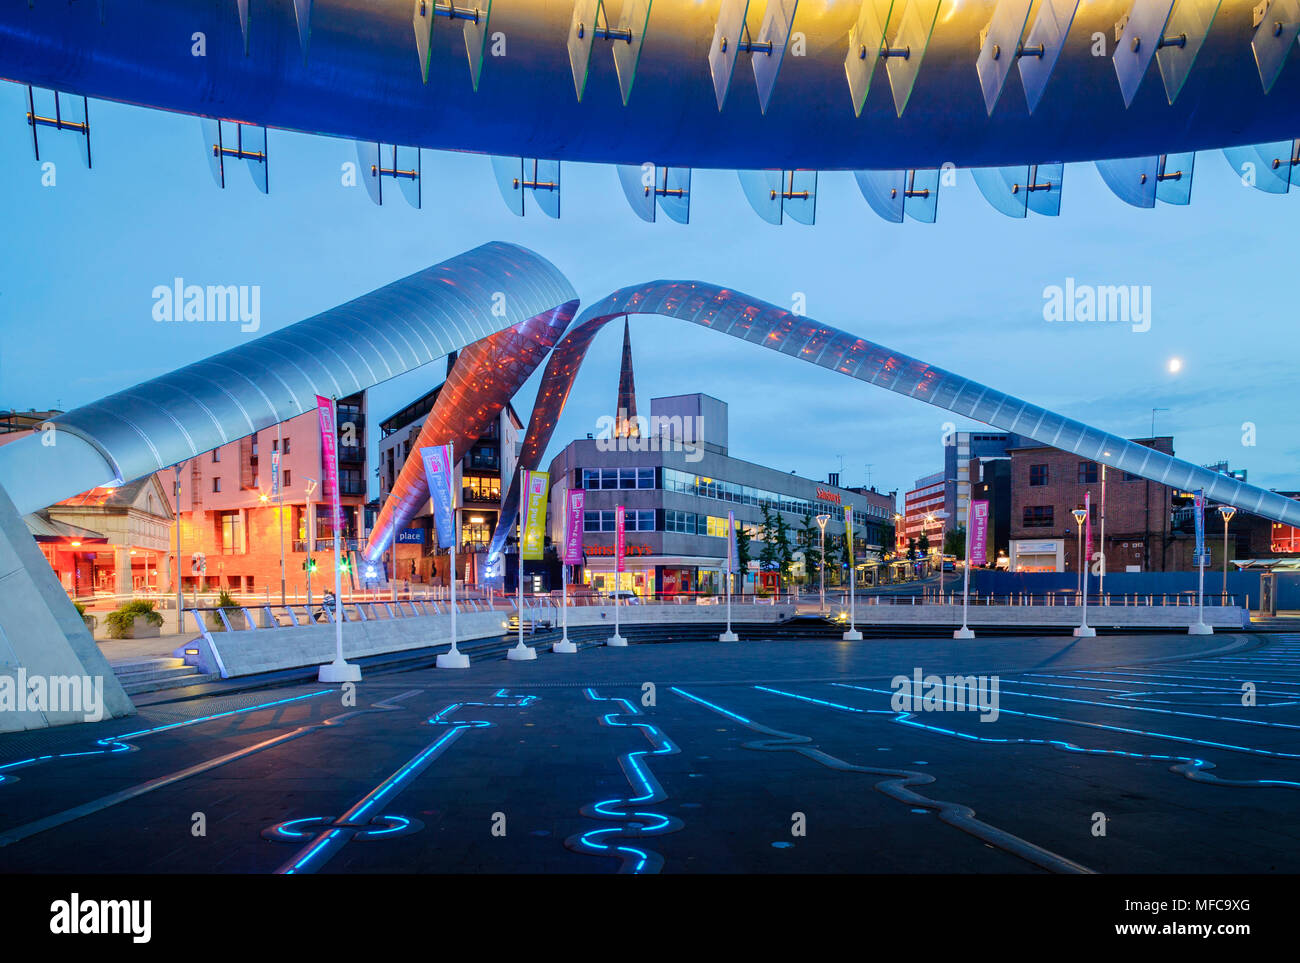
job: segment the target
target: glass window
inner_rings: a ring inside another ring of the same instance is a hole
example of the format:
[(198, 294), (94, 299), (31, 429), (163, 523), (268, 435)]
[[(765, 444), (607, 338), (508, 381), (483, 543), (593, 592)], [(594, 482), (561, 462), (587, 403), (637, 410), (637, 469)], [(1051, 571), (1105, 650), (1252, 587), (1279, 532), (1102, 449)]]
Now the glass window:
[(1023, 528), (1051, 528), (1054, 524), (1054, 506), (1028, 506), (1024, 507)]
[(1081, 484), (1092, 484), (1098, 482), (1098, 466), (1096, 462), (1090, 461), (1081, 461), (1078, 465), (1078, 482)]
[(1044, 486), (1048, 484), (1048, 466), (1045, 464), (1030, 465), (1029, 482), (1030, 486)]
[(212, 491), (215, 493), (221, 493), (221, 477), (214, 477), (212, 480)]
[(243, 534), (242, 516), (239, 511), (222, 512), (220, 516), (221, 526), (221, 550), (223, 555), (241, 554), (243, 550), (242, 540)]

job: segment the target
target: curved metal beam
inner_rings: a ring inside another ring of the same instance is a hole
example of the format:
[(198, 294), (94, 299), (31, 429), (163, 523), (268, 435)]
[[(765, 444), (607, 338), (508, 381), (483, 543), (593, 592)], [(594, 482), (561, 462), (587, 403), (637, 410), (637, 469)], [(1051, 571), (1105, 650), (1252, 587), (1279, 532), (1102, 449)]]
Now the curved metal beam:
[(0, 482), (22, 513), (32, 512), (95, 486), (136, 479), (313, 409), (315, 394), (345, 396), (373, 386), (492, 335), (564, 309), (571, 314), (577, 303), (574, 289), (554, 265), (524, 247), (493, 241), (308, 319), (53, 418), (55, 445), (46, 445), (34, 434), (0, 448)]
[[(1203, 489), (1208, 497), (1274, 521), (1300, 527), (1300, 502), (1176, 458), (1068, 418), (904, 354), (733, 290), (700, 281), (659, 280), (620, 289), (583, 311), (572, 331), (555, 349), (545, 371), (520, 458), (520, 468), (535, 469), (546, 448), (592, 339), (606, 323), (629, 314), (655, 314), (688, 321), (872, 384), (1038, 442), (1182, 490)], [(517, 476), (512, 483), (488, 552), (491, 566), (515, 523), (519, 497)]]
[(376, 520), (362, 555), (368, 561), (374, 561), (391, 545), (395, 529), (402, 527), (430, 500), (428, 484), (419, 450), (423, 447), (453, 443), (453, 465), (458, 464), (561, 337), (577, 309), (578, 300), (571, 300), (522, 324), (469, 345), (458, 356), (393, 485), (393, 490)]

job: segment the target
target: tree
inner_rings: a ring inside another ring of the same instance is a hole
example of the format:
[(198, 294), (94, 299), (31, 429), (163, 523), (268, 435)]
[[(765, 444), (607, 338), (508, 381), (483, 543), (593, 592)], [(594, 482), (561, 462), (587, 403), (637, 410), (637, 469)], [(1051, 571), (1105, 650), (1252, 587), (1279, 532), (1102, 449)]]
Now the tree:
[(923, 531), (916, 541), (916, 547), (919, 555), (923, 558), (929, 554), (930, 546), (930, 541), (927, 533)]
[(907, 561), (915, 561), (918, 549), (917, 540), (914, 536), (909, 536), (907, 540)]
[(762, 544), (759, 557), (760, 567), (763, 571), (771, 571), (777, 567), (778, 561), (775, 527), (772, 515), (765, 503), (761, 506), (762, 520), (759, 533)]
[(777, 562), (783, 579), (788, 581), (791, 577), (791, 568), (793, 561), (793, 550), (790, 540), (790, 529), (783, 515), (777, 511), (775, 537)]
[(954, 556), (958, 558), (965, 558), (965, 548), (966, 530), (964, 526), (945, 532), (944, 541), (944, 554)]
[(751, 560), (751, 536), (747, 528), (737, 521), (735, 537), (737, 557), (737, 570), (741, 577), (740, 583), (742, 596), (744, 592), (745, 583), (744, 574), (748, 569), (748, 565)]
[(811, 517), (804, 516), (803, 526), (797, 533), (797, 540), (804, 554), (805, 564), (805, 580), (809, 585), (814, 580), (822, 562), (822, 557), (819, 548), (819, 530), (813, 523)]

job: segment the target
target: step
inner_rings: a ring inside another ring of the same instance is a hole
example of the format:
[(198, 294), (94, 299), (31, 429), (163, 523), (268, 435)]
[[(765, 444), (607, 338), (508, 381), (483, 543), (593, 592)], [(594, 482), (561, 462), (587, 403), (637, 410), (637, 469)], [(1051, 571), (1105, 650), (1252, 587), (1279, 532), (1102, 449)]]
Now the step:
[(187, 667), (187, 671), (182, 674), (161, 678), (129, 680), (125, 679), (121, 680), (124, 691), (129, 695), (133, 695), (186, 687), (211, 681), (217, 679), (218, 675), (201, 673), (191, 667)]
[(183, 664), (178, 665), (153, 667), (140, 669), (115, 667), (114, 673), (124, 685), (158, 681), (166, 681), (171, 679), (188, 677), (196, 674), (197, 668)]

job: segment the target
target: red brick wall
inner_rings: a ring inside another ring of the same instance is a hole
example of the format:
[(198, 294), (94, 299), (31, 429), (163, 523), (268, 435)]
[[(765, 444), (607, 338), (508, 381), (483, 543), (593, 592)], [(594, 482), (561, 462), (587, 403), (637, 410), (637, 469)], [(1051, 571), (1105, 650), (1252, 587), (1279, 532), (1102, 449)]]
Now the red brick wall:
[[(1011, 539), (1061, 538), (1067, 532), (1066, 571), (1077, 571), (1077, 525), (1071, 512), (1083, 506), (1085, 493), (1090, 491), (1093, 508), (1093, 550), (1100, 551), (1101, 473), (1099, 464), (1096, 483), (1079, 483), (1081, 456), (1047, 447), (1015, 449), (1011, 453)], [(1123, 470), (1106, 469), (1106, 559), (1108, 572), (1124, 572), (1127, 565), (1141, 565), (1144, 571), (1162, 571), (1178, 567), (1169, 534), (1172, 488), (1142, 479), (1126, 481)], [(1052, 506), (1054, 517), (1051, 528), (1025, 527), (1024, 518), (1026, 506)], [(1048, 478), (1045, 486), (1030, 486), (1031, 466), (1046, 465)], [(1172, 455), (1172, 438), (1157, 438), (1152, 445), (1147, 439), (1137, 441)]]

